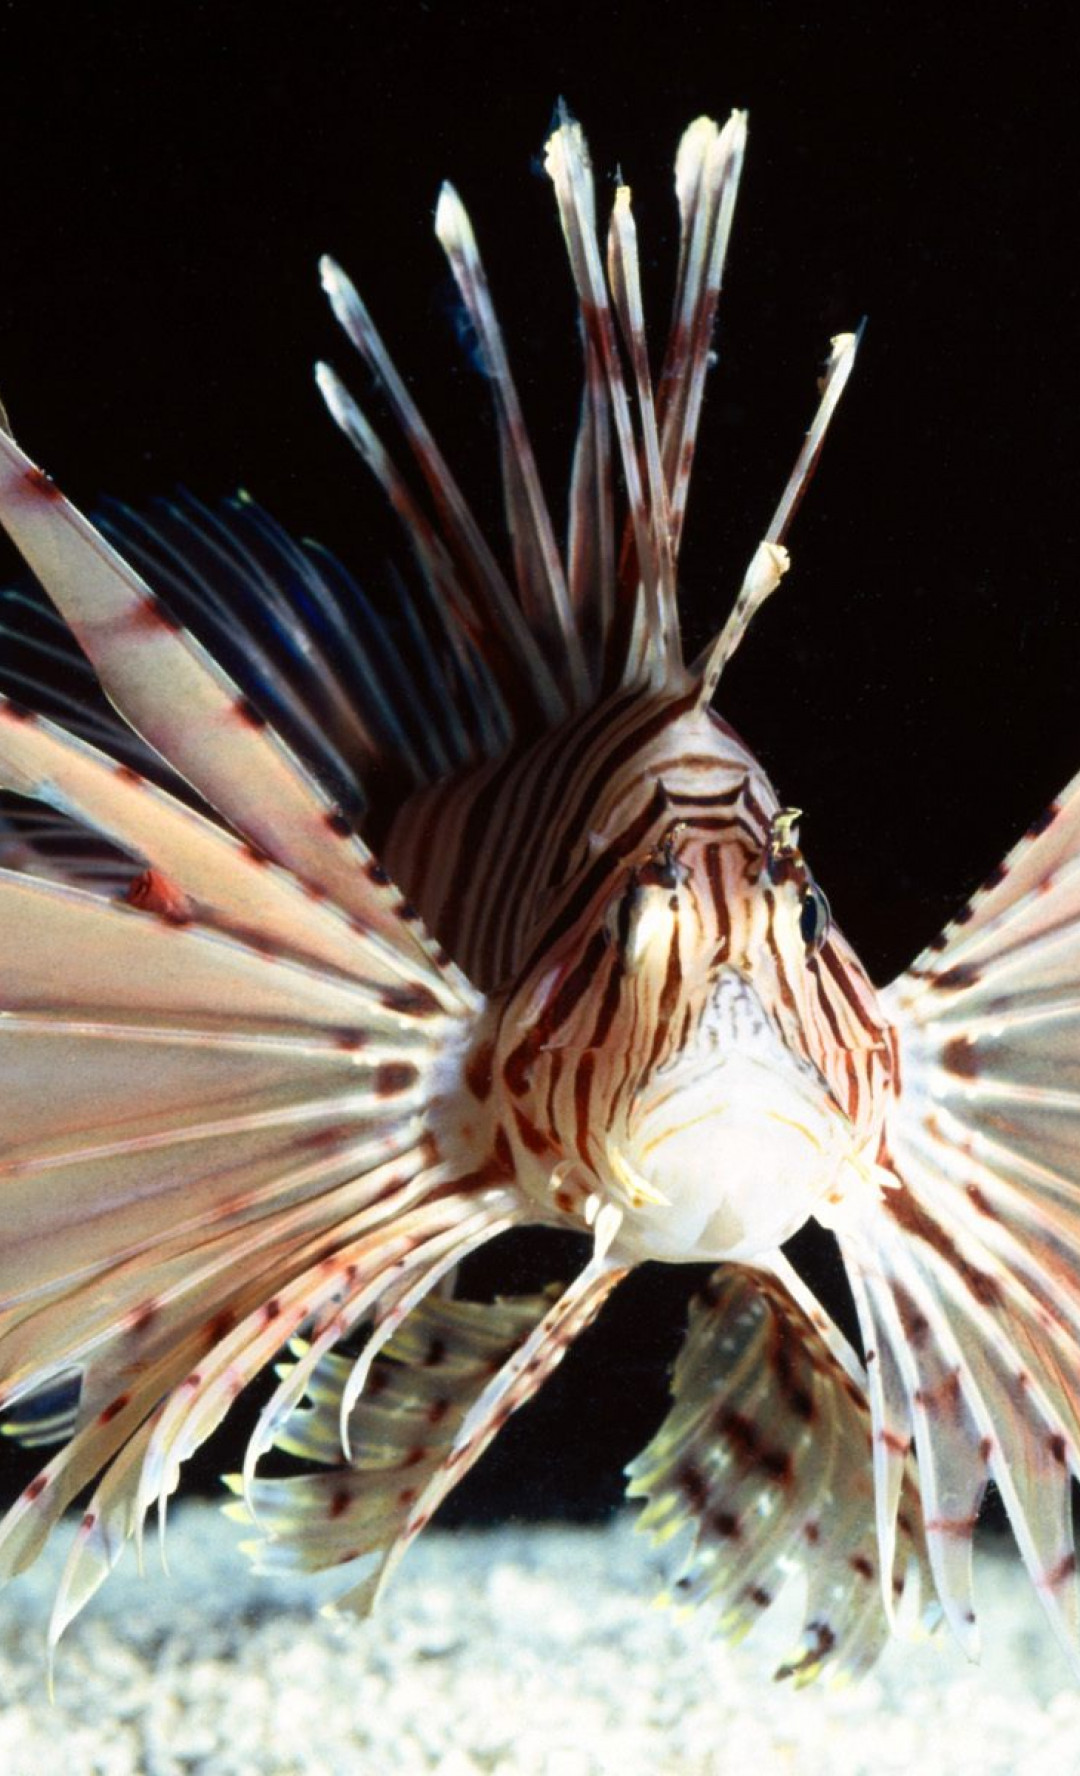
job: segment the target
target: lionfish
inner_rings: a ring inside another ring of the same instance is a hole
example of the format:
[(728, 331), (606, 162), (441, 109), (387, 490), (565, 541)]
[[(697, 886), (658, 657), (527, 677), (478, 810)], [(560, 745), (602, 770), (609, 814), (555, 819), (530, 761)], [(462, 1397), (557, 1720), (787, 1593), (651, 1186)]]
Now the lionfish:
[[(686, 130), (674, 173), (682, 229), (670, 332), (658, 376), (649, 362), (631, 193), (619, 184), (602, 249), (589, 156), (578, 124), (562, 115), (546, 153), (579, 306), (584, 378), (564, 548), (555, 533), (473, 230), (455, 190), (443, 186), (435, 219), (495, 409), (510, 568), (490, 546), (360, 298), (334, 262), (321, 267), (328, 298), (412, 454), (404, 471), (332, 370), (319, 366), (321, 393), (400, 518), (415, 570), (391, 609), (378, 609), (332, 558), (291, 539), (245, 497), (215, 513), (185, 496), (151, 520), (112, 506), (95, 529), (3, 433), (0, 517), (51, 601), (12, 593), (2, 681), (33, 699), (0, 698), (2, 1069), (0, 1399), (16, 1439), (61, 1445), (0, 1526), (0, 1578), (26, 1568), (74, 1497), (90, 1486), (49, 1629), (54, 1643), (254, 1376), (279, 1361), (232, 1492), (265, 1567), (345, 1568), (342, 1603), (362, 1613), (434, 1511), (632, 1269), (647, 1260), (718, 1265), (691, 1311), (667, 1420), (629, 1472), (646, 1530), (684, 1541), (673, 1590), (740, 1635), (798, 1573), (807, 1597), (801, 1639), (778, 1675), (861, 1674), (900, 1621), (941, 1617), (973, 1654), (972, 1531), (992, 1479), (1054, 1630), (1080, 1670), (1080, 1622), (1069, 1476), (1080, 1471), (1080, 782), (1076, 779), (914, 966), (879, 993), (834, 923), (800, 846), (798, 818), (711, 701), (724, 666), (789, 565), (784, 540), (854, 358), (855, 336), (834, 339), (812, 425), (726, 622), (697, 659), (683, 657), (676, 600), (680, 542), (747, 125), (742, 113)], [(587, 1234), (589, 1258), (566, 1288), (489, 1300), (456, 1297), (453, 1274), (484, 1242), (529, 1223)], [(861, 1355), (821, 1307), (782, 1247), (811, 1218), (834, 1234), (858, 1311)], [(301, 1458), (301, 1472), (259, 1476), (270, 1448)]]

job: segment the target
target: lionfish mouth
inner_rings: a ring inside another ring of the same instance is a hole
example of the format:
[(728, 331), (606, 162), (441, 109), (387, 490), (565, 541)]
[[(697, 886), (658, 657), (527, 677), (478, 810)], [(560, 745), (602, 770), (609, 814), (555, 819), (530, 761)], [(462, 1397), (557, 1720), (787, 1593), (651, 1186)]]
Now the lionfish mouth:
[(692, 1043), (642, 1082), (605, 1138), (605, 1158), (625, 1220), (617, 1248), (621, 1255), (665, 1261), (752, 1259), (775, 1249), (802, 1225), (820, 1202), (840, 1190), (842, 1175), (859, 1158), (853, 1130), (817, 1068), (789, 1049), (767, 1014), (752, 983), (732, 968), (722, 970)]

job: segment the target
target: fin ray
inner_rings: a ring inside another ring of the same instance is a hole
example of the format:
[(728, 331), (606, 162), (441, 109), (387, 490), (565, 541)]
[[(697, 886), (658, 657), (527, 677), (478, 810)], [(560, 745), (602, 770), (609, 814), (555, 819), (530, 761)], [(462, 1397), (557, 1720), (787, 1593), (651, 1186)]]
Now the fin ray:
[(1074, 997), (1080, 986), (1080, 881), (1073, 855), (1080, 825), (1080, 780), (1075, 780), (944, 933), (882, 997), (898, 1033), (902, 1091), (886, 1115), (887, 1158), (899, 1182), (838, 1218), (837, 1227), (869, 1341), (886, 1352), (901, 1378), (929, 1512), (928, 1536), (940, 1592), (961, 1639), (970, 1607), (966, 1571), (974, 1519), (988, 1477), (1001, 1491), (1021, 1552), (1055, 1632), (1075, 1668), (1080, 1670), (1080, 1610), (1070, 1516), (1071, 1474), (1080, 1473), (1080, 1098), (1075, 1088)]
[[(342, 1459), (341, 1410), (355, 1364), (346, 1356), (327, 1350), (303, 1374), (304, 1397), (275, 1431), (274, 1442), (283, 1451), (320, 1466), (322, 1472), (255, 1480), (247, 1490), (238, 1474), (226, 1478), (238, 1501), (226, 1507), (227, 1515), (256, 1527), (260, 1540), (248, 1545), (261, 1570), (344, 1568), (352, 1583), (336, 1606), (360, 1614), (369, 1608), (383, 1567), (423, 1487), (443, 1462), (469, 1409), (492, 1375), (516, 1350), (552, 1304), (548, 1296), (522, 1297), (485, 1304), (430, 1295), (406, 1317), (374, 1360), (365, 1390), (348, 1413), (349, 1461)], [(298, 1364), (310, 1358), (311, 1347), (298, 1343), (293, 1350)], [(374, 1561), (362, 1579), (351, 1568)]]
[[(887, 1620), (879, 1595), (872, 1481), (868, 1462), (871, 1428), (859, 1363), (813, 1298), (778, 1255), (776, 1275), (732, 1265), (717, 1270), (692, 1308), (689, 1334), (675, 1366), (672, 1409), (654, 1440), (630, 1467), (629, 1495), (648, 1500), (638, 1526), (662, 1541), (689, 1527), (692, 1536), (672, 1586), (672, 1599), (717, 1610), (720, 1632), (737, 1639), (747, 1632), (797, 1572), (806, 1575), (807, 1590), (802, 1644), (776, 1674), (802, 1685), (826, 1669), (833, 1677), (860, 1675), (873, 1663), (884, 1645)], [(914, 1573), (923, 1575), (917, 1590), (926, 1596), (926, 1562), (913, 1469), (904, 1471), (905, 1502), (900, 1533), (902, 1571), (886, 1575), (890, 1606)], [(785, 1285), (794, 1280), (798, 1299)]]

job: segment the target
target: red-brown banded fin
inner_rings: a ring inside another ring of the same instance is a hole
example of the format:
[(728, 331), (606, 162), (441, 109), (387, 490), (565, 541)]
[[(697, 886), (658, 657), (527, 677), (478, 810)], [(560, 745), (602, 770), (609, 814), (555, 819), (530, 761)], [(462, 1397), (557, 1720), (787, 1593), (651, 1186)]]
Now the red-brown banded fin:
[[(1080, 1594), (1071, 1568), (1070, 1473), (1080, 1471), (1080, 834), (1080, 780), (1075, 780), (991, 875), (965, 911), (883, 996), (898, 1033), (903, 1092), (889, 1111), (886, 1139), (899, 1184), (861, 1203), (841, 1241), (867, 1338), (888, 1357), (875, 1410), (915, 1438), (937, 1587), (959, 1637), (971, 1643), (970, 1529), (989, 1474), (1000, 1490), (1028, 1570), (1073, 1666), (1080, 1670)], [(920, 1338), (910, 1335), (913, 1315), (924, 1328)]]
[[(630, 612), (639, 604), (638, 642), (647, 634), (648, 644), (641, 659), (628, 663), (627, 672), (657, 684), (673, 681), (681, 666), (674, 598), (672, 536), (665, 492), (659, 485), (658, 445), (647, 453), (655, 465), (652, 485), (642, 479), (640, 454), (619, 354), (613, 309), (600, 255), (592, 169), (580, 126), (565, 115), (547, 145), (545, 165), (554, 187), (589, 351), (589, 362), (602, 367), (608, 403), (627, 490), (628, 516), (624, 557), (632, 563), (632, 574), (619, 590)], [(645, 434), (653, 435), (657, 425), (650, 392), (639, 379)], [(613, 261), (620, 288), (626, 290), (626, 245)], [(623, 615), (624, 635), (636, 626)]]
[(180, 633), (182, 626), (162, 599), (152, 592), (147, 591), (132, 604), (128, 619), (130, 630), (137, 636), (141, 633), (149, 636), (159, 630), (164, 630), (170, 633)]
[(60, 490), (54, 480), (47, 472), (36, 466), (29, 466), (25, 471), (24, 488), (32, 496), (46, 500), (58, 499), (62, 497)]
[(543, 654), (450, 469), (393, 362), (358, 292), (335, 261), (325, 257), (320, 263), (322, 281), (338, 321), (382, 386), (393, 414), (426, 483), (438, 522), (415, 500), (397, 466), (348, 391), (326, 364), (317, 366), (316, 378), (331, 415), (375, 475), (404, 525), (421, 572), (435, 598), (451, 614), (454, 629), (481, 633), (497, 655), (505, 688), (513, 688), (529, 710), (538, 710), (546, 721), (557, 722), (567, 708)]
[(502, 335), (493, 309), (487, 280), (472, 227), (461, 200), (451, 185), (444, 184), (437, 204), (435, 226), (480, 347), (496, 413), (509, 530), (515, 545), (517, 592), (531, 630), (549, 660), (562, 662), (571, 689), (572, 705), (583, 706), (591, 697), (577, 625), (572, 611), (565, 574)]
[[(671, 1588), (679, 1603), (715, 1608), (722, 1631), (737, 1638), (781, 1591), (795, 1570), (805, 1571), (808, 1587), (803, 1643), (776, 1674), (805, 1684), (823, 1669), (856, 1677), (874, 1662), (887, 1636), (887, 1617), (878, 1585), (870, 1413), (850, 1355), (841, 1363), (839, 1337), (815, 1306), (813, 1319), (776, 1277), (730, 1265), (714, 1273), (704, 1294), (692, 1307), (689, 1333), (675, 1369), (672, 1412), (647, 1449), (631, 1465), (629, 1494), (647, 1500), (638, 1525), (661, 1543), (689, 1532)], [(923, 1543), (904, 1534), (897, 1574), (903, 1586), (909, 1563), (921, 1564), (923, 1587), (928, 1577)], [(920, 1518), (911, 1466), (905, 1480), (913, 1526)]]
[[(455, 1186), (421, 1117), (437, 1078), (446, 1089), (445, 1050), (459, 1047), (478, 1000), (456, 973), (407, 949), (389, 953), (380, 937), (359, 937), (271, 863), (253, 869), (242, 845), (45, 723), (0, 729), (0, 773), (25, 785), (54, 774), (115, 830), (145, 809), (145, 829), (182, 878), (243, 919), (244, 935), (175, 920), (173, 872), (144, 871), (127, 907), (87, 891), (12, 873), (0, 875), (0, 918), (21, 940), (5, 958), (0, 1109), (6, 1129), (4, 1198), (11, 1228), (0, 1249), (0, 1368), (17, 1429), (21, 1404), (66, 1376), (81, 1380), (76, 1396), (39, 1416), (33, 1441), (67, 1438), (33, 1498), (23, 1495), (0, 1526), (0, 1581), (29, 1564), (74, 1496), (98, 1482), (56, 1602), (53, 1638), (102, 1581), (150, 1504), (173, 1490), (179, 1469), (301, 1321), (322, 1316), (331, 1338), (388, 1293), (392, 1303), (437, 1281), (445, 1267), (514, 1220), (517, 1199), (492, 1179)], [(292, 940), (324, 951), (324, 967), (286, 952)], [(397, 895), (371, 882), (368, 895)]]
[[(346, 1573), (351, 1583), (337, 1605), (359, 1615), (370, 1609), (382, 1568), (426, 1484), (444, 1461), (468, 1409), (499, 1367), (551, 1307), (549, 1296), (507, 1298), (488, 1304), (430, 1296), (405, 1319), (374, 1362), (363, 1395), (351, 1409), (348, 1432), (351, 1460), (342, 1455), (340, 1407), (354, 1367), (350, 1358), (330, 1351), (306, 1379), (307, 1394), (275, 1432), (274, 1443), (282, 1452), (314, 1465), (316, 1470), (289, 1478), (257, 1479), (249, 1490), (260, 1540), (248, 1545), (261, 1570), (347, 1568), (364, 1559), (369, 1563), (365, 1576)], [(250, 1523), (247, 1506), (238, 1499), (227, 1514)], [(239, 1475), (228, 1480), (237, 1495), (244, 1491)], [(306, 1346), (296, 1345), (295, 1357), (304, 1357)]]

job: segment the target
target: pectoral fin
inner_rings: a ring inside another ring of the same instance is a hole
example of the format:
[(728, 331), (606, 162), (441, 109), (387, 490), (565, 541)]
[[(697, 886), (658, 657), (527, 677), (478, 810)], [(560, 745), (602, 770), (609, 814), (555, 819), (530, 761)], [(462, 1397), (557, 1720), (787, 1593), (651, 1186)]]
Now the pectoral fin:
[(886, 1141), (900, 1186), (853, 1208), (837, 1228), (873, 1363), (876, 1435), (901, 1443), (914, 1436), (936, 1585), (958, 1638), (974, 1651), (974, 1613), (970, 1589), (970, 1538), (988, 1479), (1000, 1490), (1029, 1573), (1073, 1667), (1080, 1671), (1080, 1604), (1071, 1524), (1070, 1475), (1080, 1472), (1080, 780), (1076, 780), (1016, 848), (962, 914), (883, 998), (897, 1028), (902, 1091), (888, 1119)]

